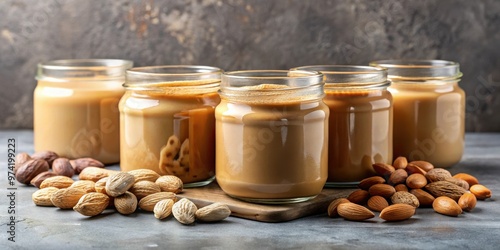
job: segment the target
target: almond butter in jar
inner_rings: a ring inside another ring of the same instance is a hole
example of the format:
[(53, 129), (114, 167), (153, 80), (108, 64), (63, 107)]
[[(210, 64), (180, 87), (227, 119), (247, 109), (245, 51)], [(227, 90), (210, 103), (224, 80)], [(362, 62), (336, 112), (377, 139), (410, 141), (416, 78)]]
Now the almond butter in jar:
[(185, 183), (184, 187), (193, 187), (207, 185), (215, 179), (215, 123), (214, 110), (220, 99), (217, 93), (219, 88), (221, 72), (219, 68), (204, 66), (180, 66), (160, 66), (135, 68), (128, 70), (126, 74), (127, 80), (125, 86), (126, 92), (120, 102), (121, 148), (121, 159), (120, 166), (123, 171), (144, 168), (152, 169), (160, 174), (176, 175)]
[(366, 66), (330, 65), (317, 65), (300, 67), (294, 69), (318, 71), (322, 72), (326, 77), (324, 101), (330, 109), (329, 132), (328, 178), (326, 187), (347, 187), (356, 186), (362, 179), (375, 175), (372, 164), (376, 162), (392, 163), (392, 148), (393, 123), (392, 98), (391, 94), (387, 89), (391, 82), (387, 80), (387, 70), (379, 68)]
[(433, 163), (435, 167), (446, 168), (458, 163), (462, 156), (464, 148), (465, 114), (465, 94), (458, 84), (462, 75), (459, 69), (459, 64), (454, 62), (441, 60), (383, 60), (370, 63), (371, 65), (387, 68), (389, 77), (392, 82), (390, 89), (394, 99), (394, 156), (406, 156), (410, 160), (424, 160)]
[(312, 199), (320, 193), (326, 181), (327, 171), (328, 108), (323, 102), (323, 75), (317, 72), (299, 71), (280, 71), (265, 70), (261, 71), (240, 71), (223, 73), (220, 93), (221, 102), (216, 109), (216, 176), (218, 184), (226, 194), (249, 202), (278, 204), (300, 202)]
[(91, 157), (107, 164), (119, 162), (120, 157), (119, 148), (119, 120), (118, 103), (124, 92), (122, 85), (125, 80), (125, 70), (132, 67), (132, 61), (105, 59), (76, 59), (72, 60), (57, 60), (39, 64), (36, 78), (38, 82), (34, 92), (34, 143), (35, 151), (49, 150), (54, 151), (63, 157), (70, 158)]

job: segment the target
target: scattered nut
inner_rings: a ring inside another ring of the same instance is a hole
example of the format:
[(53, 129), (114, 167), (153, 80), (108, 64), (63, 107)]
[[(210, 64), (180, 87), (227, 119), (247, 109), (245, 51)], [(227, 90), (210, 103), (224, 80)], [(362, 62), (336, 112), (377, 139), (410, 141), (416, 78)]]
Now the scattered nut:
[(464, 193), (466, 194), (462, 195), (458, 201), (458, 205), (460, 206), (463, 211), (467, 211), (469, 212), (473, 209), (475, 208), (477, 201), (476, 197), (474, 194), (470, 193)]
[(420, 189), (426, 186), (427, 184), (427, 180), (425, 176), (421, 174), (417, 173), (413, 173), (415, 174), (411, 174), (406, 180), (406, 184), (409, 188), (414, 189)]
[(161, 192), (157, 193), (151, 194), (145, 197), (140, 200), (138, 205), (142, 210), (152, 212), (156, 203), (160, 201), (160, 200), (169, 199), (176, 201), (176, 196), (174, 193), (170, 192)]
[(391, 196), (391, 202), (394, 204), (406, 204), (416, 207), (414, 208), (418, 208), (420, 206), (418, 198), (414, 195), (408, 192), (400, 191), (398, 192), (397, 192)]
[(58, 175), (66, 176), (71, 178), (74, 174), (75, 172), (68, 159), (66, 158), (58, 158), (54, 160), (52, 164), (52, 171)]
[(456, 201), (465, 193), (468, 191), (466, 190), (461, 187), (449, 182), (445, 181), (438, 181), (430, 183), (424, 187), (430, 193), (436, 197), (445, 196), (449, 197)]
[(338, 198), (334, 200), (329, 204), (327, 211), (329, 217), (334, 218), (339, 216), (338, 213), (337, 209), (339, 204), (345, 203), (349, 203), (350, 201), (346, 198)]
[(427, 207), (431, 206), (435, 199), (431, 194), (421, 189), (413, 189), (409, 192), (412, 194), (418, 199), (420, 206)]
[(394, 187), (397, 193), (399, 191), (403, 191), (407, 192), (409, 191), (407, 186), (404, 184), (399, 184), (395, 186)]
[(182, 180), (178, 177), (173, 175), (165, 175), (160, 177), (156, 180), (156, 184), (158, 184), (162, 192), (172, 192), (177, 194), (178, 193), (182, 192), (183, 188), (183, 184)]
[(166, 199), (160, 201), (155, 205), (153, 210), (155, 218), (161, 220), (169, 216), (172, 212), (172, 208), (174, 204), (174, 201), (171, 199)]
[(14, 174), (16, 174), (20, 166), (26, 162), (32, 159), (29, 155), (29, 154), (23, 152), (16, 155), (14, 169)]
[(390, 185), (395, 185), (403, 183), (405, 183), (406, 180), (408, 176), (407, 172), (403, 169), (396, 169), (390, 176), (388, 181)]
[(131, 214), (136, 211), (138, 202), (137, 201), (137, 197), (136, 199), (135, 195), (128, 191), (123, 194), (114, 198), (114, 205), (117, 211), (121, 214), (126, 215)]
[(188, 199), (184, 198), (183, 198), (177, 202), (173, 205), (172, 212), (174, 217), (181, 223), (187, 225), (194, 223), (196, 217), (195, 216), (197, 209), (196, 205)]
[(373, 211), (379, 212), (383, 210), (385, 208), (389, 206), (389, 204), (385, 198), (381, 196), (374, 196), (370, 197), (367, 203), (368, 208)]
[(154, 171), (150, 169), (135, 169), (137, 170), (132, 170), (127, 172), (135, 177), (135, 182), (144, 181), (148, 181), (155, 182), (160, 176), (159, 174)]
[(425, 176), (429, 181), (430, 182), (444, 181), (445, 180), (448, 178), (452, 177), (451, 173), (448, 170), (440, 168), (435, 168), (437, 169), (432, 169), (425, 174)]
[(57, 191), (60, 189), (53, 187), (47, 187), (49, 188), (40, 189), (36, 191), (32, 194), (32, 199), (35, 205), (40, 206), (54, 206), (51, 200), (51, 196)]
[(448, 178), (447, 178), (444, 180), (452, 183), (465, 189), (465, 190), (469, 190), (469, 184), (465, 181), (461, 179), (452, 177)]
[(470, 192), (475, 195), (478, 200), (484, 200), (491, 197), (491, 193), (490, 189), (489, 189), (483, 185), (479, 184), (477, 184), (470, 187)]
[(49, 171), (44, 171), (46, 172), (43, 172), (34, 177), (30, 182), (30, 184), (38, 188), (40, 188), (41, 183), (46, 179), (50, 177), (56, 176), (58, 175), (54, 173)]
[(353, 191), (347, 198), (350, 202), (362, 205), (365, 204), (368, 200), (370, 196), (370, 195), (367, 190), (358, 189), (360, 190)]
[(77, 158), (79, 159), (71, 160), (70, 159), (70, 163), (76, 174), (80, 174), (85, 168), (90, 167), (104, 168), (106, 166), (101, 162), (92, 158)]
[(409, 175), (414, 174), (416, 173), (421, 174), (425, 176), (427, 172), (416, 165), (411, 163), (408, 163), (406, 168), (405, 169)]
[(222, 203), (216, 202), (212, 204), (201, 208), (196, 211), (195, 216), (197, 220), (208, 222), (214, 222), (223, 220), (230, 216), (231, 212), (231, 211), (227, 205)]
[(353, 203), (343, 203), (338, 205), (337, 210), (338, 214), (345, 219), (355, 221), (361, 221), (369, 219), (374, 217), (375, 216), (373, 212), (363, 206)]
[(379, 216), (382, 219), (386, 221), (400, 221), (405, 220), (410, 218), (414, 215), (416, 211), (416, 207), (406, 204), (394, 204), (387, 207), (382, 210)]
[(372, 166), (375, 172), (379, 175), (384, 177), (389, 176), (395, 171), (395, 168), (393, 166), (383, 163), (376, 163), (372, 165)]
[(96, 192), (95, 188), (95, 184), (93, 181), (87, 180), (77, 180), (79, 181), (75, 181), (70, 187), (74, 188), (78, 188), (83, 190), (88, 193), (92, 192)]
[(407, 157), (404, 157), (400, 156), (395, 159), (393, 163), (393, 167), (396, 169), (405, 169), (408, 163), (407, 159), (405, 158)]
[(31, 158), (34, 159), (38, 159), (46, 161), (48, 163), (49, 167), (52, 166), (53, 161), (58, 158), (59, 158), (59, 155), (56, 153), (52, 151), (40, 151), (31, 155)]
[(436, 198), (433, 203), (432, 206), (435, 211), (441, 214), (455, 217), (461, 214), (462, 210), (460, 206), (458, 205), (456, 201), (448, 197), (444, 196), (439, 196), (441, 197)]
[(386, 184), (376, 184), (372, 186), (371, 186), (368, 191), (371, 196), (381, 196), (385, 198), (390, 198), (396, 191), (394, 187), (390, 185)]
[(110, 200), (108, 196), (104, 194), (95, 192), (91, 192), (93, 193), (88, 193), (83, 195), (79, 200), (77, 204), (73, 207), (73, 210), (76, 211), (85, 216), (95, 216), (102, 213), (106, 208), (108, 205)]
[(20, 166), (17, 170), (15, 176), (18, 182), (25, 184), (30, 184), (30, 181), (39, 174), (43, 172), (45, 172), (49, 170), (49, 166), (47, 162), (45, 160), (39, 159), (33, 159), (28, 161), (27, 161)]
[(49, 187), (55, 187), (61, 189), (70, 187), (74, 182), (74, 180), (69, 177), (65, 176), (55, 176), (45, 179), (40, 185), (40, 187), (41, 189)]
[(430, 162), (424, 161), (411, 161), (410, 163), (417, 166), (427, 172), (432, 171), (430, 170), (434, 169), (434, 166)]
[(67, 188), (63, 189), (60, 189), (53, 193), (51, 197), (51, 201), (53, 205), (59, 208), (64, 209), (72, 209), (78, 202), (81, 197), (86, 193), (84, 190), (75, 188)]
[(479, 184), (479, 182), (477, 178), (469, 174), (465, 173), (459, 173), (452, 176), (455, 178), (461, 179), (465, 181), (469, 184), (469, 188), (470, 187), (474, 185)]
[(135, 182), (132, 186), (128, 191), (132, 192), (137, 198), (139, 200), (143, 199), (142, 198), (155, 193), (161, 192), (161, 190), (159, 186), (154, 182), (146, 180), (142, 180), (144, 181)]
[(107, 181), (105, 186), (106, 192), (109, 196), (115, 197), (120, 195), (126, 192), (133, 185), (135, 181), (135, 177), (132, 175), (128, 173), (122, 172), (118, 172), (118, 173), (111, 175)]

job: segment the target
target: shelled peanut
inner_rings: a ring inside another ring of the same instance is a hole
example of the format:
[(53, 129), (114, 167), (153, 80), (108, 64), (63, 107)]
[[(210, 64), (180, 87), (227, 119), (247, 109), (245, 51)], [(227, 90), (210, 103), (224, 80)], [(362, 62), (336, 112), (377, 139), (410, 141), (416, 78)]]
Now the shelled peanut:
[(399, 221), (411, 218), (418, 207), (432, 207), (438, 213), (450, 216), (458, 216), (464, 211), (470, 212), (474, 209), (478, 200), (483, 200), (491, 197), (491, 191), (479, 182), (475, 177), (465, 173), (459, 173), (453, 176), (447, 169), (435, 168), (431, 163), (424, 161), (416, 161), (408, 162), (405, 157), (397, 157), (392, 165), (381, 163), (373, 163), (373, 168), (377, 175), (363, 180), (357, 185), (360, 189), (352, 192), (347, 198), (339, 198), (331, 202), (327, 212), (330, 217), (342, 217), (349, 220), (360, 221), (372, 218), (376, 215), (371, 211), (380, 212), (379, 218), (388, 221)]
[[(103, 164), (94, 159), (86, 158), (71, 160), (59, 157), (56, 153), (49, 151), (43, 151), (30, 156), (25, 153), (18, 154), (16, 165), (16, 177), (20, 177), (21, 182), (25, 184), (31, 184), (41, 189), (32, 194), (33, 203), (38, 206), (57, 207), (61, 209), (72, 209), (85, 216), (95, 216), (100, 214), (105, 210), (112, 207), (121, 214), (127, 215), (135, 212), (138, 208), (144, 211), (153, 212), (155, 217), (161, 220), (166, 218), (172, 214), (181, 224), (191, 224), (195, 221), (219, 221), (228, 217), (231, 213), (229, 207), (221, 203), (217, 203), (198, 209), (195, 204), (185, 198), (177, 201), (177, 194), (183, 191), (183, 183), (178, 177), (170, 175), (161, 176), (151, 169), (140, 169), (124, 172), (106, 169)], [(77, 182), (71, 178), (75, 174), (79, 174)]]

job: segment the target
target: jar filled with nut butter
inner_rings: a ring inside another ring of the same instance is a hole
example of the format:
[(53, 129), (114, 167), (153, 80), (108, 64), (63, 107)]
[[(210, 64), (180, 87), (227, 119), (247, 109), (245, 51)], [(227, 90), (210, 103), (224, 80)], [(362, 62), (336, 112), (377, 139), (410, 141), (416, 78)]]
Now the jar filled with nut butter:
[(179, 66), (158, 66), (134, 68), (127, 71), (125, 87), (126, 91), (119, 104), (120, 114), (121, 148), (120, 166), (123, 171), (144, 168), (150, 169), (159, 173), (178, 176), (185, 183), (185, 187), (191, 187), (207, 185), (215, 179), (215, 121), (214, 110), (220, 99), (217, 93), (220, 84), (221, 70), (215, 67), (201, 66), (177, 65)]
[(371, 65), (387, 68), (389, 78), (392, 82), (390, 89), (394, 99), (394, 156), (406, 156), (410, 161), (421, 160), (431, 162), (435, 167), (444, 168), (449, 167), (459, 162), (462, 156), (464, 148), (465, 114), (465, 94), (458, 84), (462, 75), (459, 69), (459, 63), (441, 60), (383, 60), (371, 62)]
[(91, 157), (107, 164), (120, 162), (119, 144), (119, 120), (118, 103), (124, 92), (122, 85), (125, 81), (125, 70), (132, 67), (133, 62), (125, 60), (99, 59), (76, 59), (72, 60), (57, 60), (39, 64), (36, 78), (38, 82), (34, 92), (34, 151), (43, 151), (48, 150), (56, 152), (60, 157), (73, 158)]
[(386, 163), (392, 163), (393, 153), (393, 120), (392, 97), (388, 89), (390, 82), (387, 78), (387, 71), (381, 68), (365, 66), (335, 65), (302, 66), (294, 69), (320, 71), (326, 76), (324, 101), (330, 109), (329, 131), (328, 168), (329, 172), (326, 187), (349, 187), (356, 186), (362, 179), (375, 175), (372, 164), (381, 162)]

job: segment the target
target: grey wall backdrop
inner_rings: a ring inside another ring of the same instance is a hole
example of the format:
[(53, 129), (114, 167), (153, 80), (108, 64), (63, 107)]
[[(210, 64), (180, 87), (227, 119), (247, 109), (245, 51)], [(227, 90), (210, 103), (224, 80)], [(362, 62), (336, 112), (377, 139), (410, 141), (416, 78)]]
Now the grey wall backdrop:
[(444, 59), (460, 62), (464, 77), (460, 85), (467, 91), (467, 131), (500, 131), (500, 1), (494, 0), (445, 0), (399, 1), (377, 0), (336, 1), (238, 0), (162, 1), (158, 0), (135, 1), (117, 0), (113, 1), (93, 0), (1, 0), (0, 8), (0, 128), (32, 128), (32, 94), (36, 83), (34, 77), (37, 63), (54, 59), (85, 58), (113, 58), (132, 59), (137, 66), (169, 64), (197, 64), (217, 66), (226, 70), (247, 69), (286, 69), (296, 66), (312, 64), (366, 64), (373, 59), (403, 58)]

